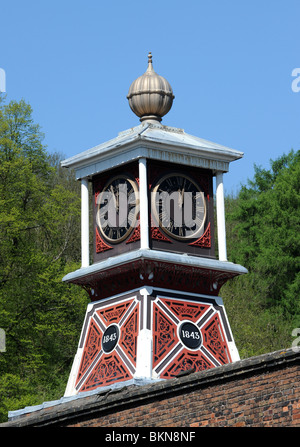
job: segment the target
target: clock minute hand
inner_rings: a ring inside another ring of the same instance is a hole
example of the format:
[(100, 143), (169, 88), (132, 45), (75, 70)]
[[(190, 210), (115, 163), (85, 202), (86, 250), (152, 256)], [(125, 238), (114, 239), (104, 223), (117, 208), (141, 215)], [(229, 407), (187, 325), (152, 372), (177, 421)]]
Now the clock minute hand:
[(115, 208), (117, 208), (117, 202), (113, 187), (114, 186), (110, 185), (110, 189), (113, 197)]
[(182, 208), (184, 199), (184, 186), (181, 191), (181, 189), (178, 190), (179, 194), (178, 201), (179, 207)]

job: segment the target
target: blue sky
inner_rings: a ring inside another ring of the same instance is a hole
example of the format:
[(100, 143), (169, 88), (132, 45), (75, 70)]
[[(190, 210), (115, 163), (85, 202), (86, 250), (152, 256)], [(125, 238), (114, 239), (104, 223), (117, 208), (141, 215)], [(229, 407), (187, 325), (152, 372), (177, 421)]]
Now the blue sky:
[(249, 1), (233, 0), (202, 1), (154, 0), (150, 1), (54, 0), (2, 0), (0, 4), (0, 68), (5, 69), (7, 101), (25, 99), (33, 108), (35, 121), (41, 125), (49, 152), (58, 151), (69, 157), (115, 137), (119, 132), (139, 124), (139, 120), (130, 110), (126, 97), (131, 82), (146, 71), (148, 51), (152, 51), (154, 71), (166, 78), (172, 86), (175, 97), (172, 109), (163, 120), (163, 124), (184, 129), (188, 133), (245, 152), (244, 159), (231, 163), (230, 172), (224, 177), (226, 193), (234, 193), (254, 175), (253, 163), (269, 168), (269, 159), (275, 159), (292, 149), (300, 149), (299, 121), (300, 117), (300, 94), (292, 91), (292, 71), (300, 65), (299, 34), (300, 0), (253, 0)]

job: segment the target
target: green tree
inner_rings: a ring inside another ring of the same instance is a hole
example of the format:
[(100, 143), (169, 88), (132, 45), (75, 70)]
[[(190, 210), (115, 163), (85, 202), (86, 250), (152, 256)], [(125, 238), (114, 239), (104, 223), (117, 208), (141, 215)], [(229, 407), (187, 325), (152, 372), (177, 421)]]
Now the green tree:
[(300, 233), (299, 229), (300, 187), (300, 151), (287, 154), (271, 162), (271, 169), (266, 170), (256, 166), (254, 178), (247, 186), (243, 186), (237, 198), (227, 198), (228, 244), (229, 260), (244, 265), (250, 273), (224, 286), (223, 291), (227, 309), (236, 325), (235, 331), (240, 339), (241, 352), (246, 356), (291, 346), (291, 333), (293, 328), (300, 326), (299, 285), (300, 287), (299, 260)]
[(88, 299), (86, 293), (77, 287), (61, 283), (62, 277), (68, 272), (78, 267), (80, 258), (79, 247), (80, 198), (77, 186), (68, 173), (64, 173), (59, 166), (60, 157), (56, 154), (50, 157), (42, 143), (43, 136), (38, 125), (33, 123), (31, 107), (23, 101), (11, 101), (8, 105), (0, 104), (0, 326), (6, 332), (6, 353), (0, 353), (0, 406), (3, 419), (8, 411), (55, 397), (60, 397), (64, 390), (76, 347)]

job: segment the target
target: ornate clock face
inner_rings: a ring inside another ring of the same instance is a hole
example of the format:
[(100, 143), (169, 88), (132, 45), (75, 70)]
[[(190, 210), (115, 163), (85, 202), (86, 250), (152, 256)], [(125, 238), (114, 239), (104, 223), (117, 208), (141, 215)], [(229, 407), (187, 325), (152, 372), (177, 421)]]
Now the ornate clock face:
[(163, 176), (154, 187), (152, 192), (151, 199), (152, 211), (156, 220), (163, 231), (173, 238), (180, 240), (185, 240), (193, 238), (198, 238), (203, 234), (207, 211), (206, 207), (206, 203), (203, 191), (200, 187), (193, 179), (186, 175), (179, 173), (174, 173)]
[(104, 186), (103, 191), (97, 196), (97, 204), (96, 221), (102, 235), (105, 239), (111, 243), (118, 243), (127, 238), (135, 226), (137, 221), (137, 216), (139, 209), (138, 188), (136, 182), (127, 176), (120, 175), (113, 178)]

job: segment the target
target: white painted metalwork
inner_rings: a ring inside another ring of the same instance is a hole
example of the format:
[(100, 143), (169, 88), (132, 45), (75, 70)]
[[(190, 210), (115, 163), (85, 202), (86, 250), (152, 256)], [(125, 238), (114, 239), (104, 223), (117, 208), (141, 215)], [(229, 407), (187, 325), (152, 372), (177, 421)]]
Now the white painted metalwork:
[(217, 172), (216, 177), (216, 200), (217, 222), (218, 239), (218, 243), (219, 261), (227, 261), (226, 233), (225, 220), (225, 210), (224, 197), (223, 172)]
[(139, 171), (140, 191), (139, 195), (140, 205), (140, 249), (149, 249), (149, 227), (148, 204), (148, 194), (147, 171), (147, 163), (145, 158), (139, 158)]
[(85, 268), (89, 266), (89, 199), (88, 184), (88, 180), (85, 178), (81, 180), (81, 262), (81, 268)]

